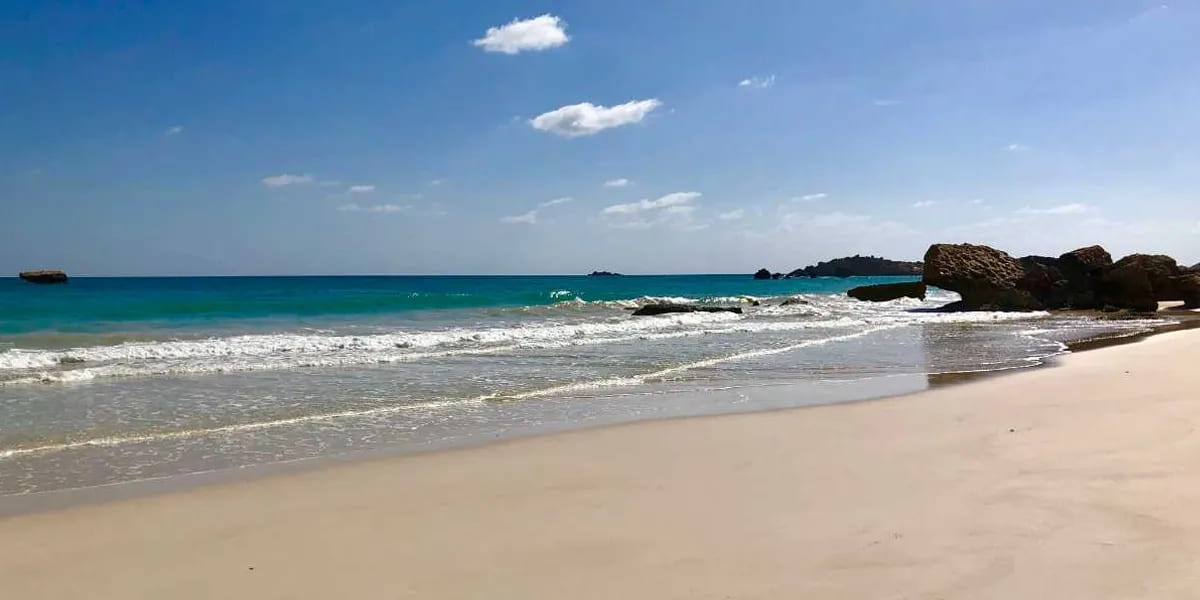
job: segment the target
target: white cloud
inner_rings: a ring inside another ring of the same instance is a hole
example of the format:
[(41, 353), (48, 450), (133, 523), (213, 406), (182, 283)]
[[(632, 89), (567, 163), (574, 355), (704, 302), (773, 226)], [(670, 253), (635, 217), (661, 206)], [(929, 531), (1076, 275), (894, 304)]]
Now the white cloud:
[(741, 80), (738, 84), (739, 87), (749, 87), (762, 89), (772, 87), (775, 83), (777, 77), (773, 74), (764, 77), (756, 76)]
[(625, 178), (619, 178), (604, 182), (603, 185), (605, 187), (626, 187), (632, 184), (631, 181)]
[(742, 219), (745, 215), (745, 211), (739, 208), (728, 212), (722, 213), (718, 216), (718, 218), (725, 221), (738, 220)]
[(560, 197), (538, 204), (539, 208), (543, 208), (567, 203), (572, 202), (574, 198), (568, 197)]
[(1043, 208), (1024, 207), (1016, 211), (1016, 214), (1025, 215), (1060, 215), (1081, 214), (1086, 212), (1090, 209), (1086, 204), (1078, 203), (1067, 204)]
[(376, 188), (374, 185), (353, 185), (348, 188), (348, 192), (353, 193), (367, 193), (374, 192)]
[(520, 215), (502, 217), (500, 221), (504, 223), (513, 224), (536, 224), (538, 211), (535, 209)]
[(876, 99), (871, 103), (875, 106), (882, 107), (887, 107), (894, 106), (902, 104), (902, 101), (894, 99)]
[(513, 55), (525, 51), (539, 51), (561, 46), (567, 43), (570, 39), (565, 31), (567, 24), (558, 17), (547, 14), (525, 20), (515, 19), (506, 25), (488, 28), (484, 36), (471, 42), (476, 46), (488, 52), (497, 52)]
[(184, 127), (180, 125), (176, 125), (169, 128), (164, 132), (163, 136), (174, 136), (184, 131)]
[(633, 101), (609, 107), (595, 105), (586, 102), (562, 107), (542, 114), (529, 121), (530, 125), (535, 129), (570, 138), (596, 134), (606, 129), (627, 125), (639, 122), (649, 113), (660, 106), (661, 102), (655, 99)]
[(438, 178), (440, 179), (435, 179), (428, 181), (426, 185), (433, 187), (440, 186), (446, 183), (447, 179), (442, 179)]
[(268, 187), (276, 188), (291, 185), (299, 185), (313, 183), (314, 177), (310, 174), (295, 175), (293, 174), (281, 174), (262, 178), (262, 183)]
[(350, 212), (387, 213), (394, 213), (405, 212), (411, 209), (411, 205), (390, 204), (360, 205), (356, 203), (349, 203), (337, 207), (337, 211)]
[(912, 204), (911, 207), (917, 209), (928, 208), (933, 206), (937, 203), (934, 201), (926, 200), (924, 201), (919, 201)]
[(829, 194), (823, 193), (816, 193), (804, 195), (792, 198), (793, 201), (797, 201), (810, 202), (827, 198)]
[(974, 205), (981, 205), (985, 204), (985, 200), (981, 198), (976, 198), (969, 201), (969, 204)]
[(693, 200), (701, 196), (699, 192), (675, 192), (654, 200), (644, 199), (631, 203), (611, 205), (602, 210), (602, 214), (608, 215), (623, 214), (630, 214), (688, 204)]
[(1011, 152), (1020, 152), (1028, 150), (1029, 148), (1028, 146), (1023, 144), (1017, 143), (1011, 143), (1005, 148)]

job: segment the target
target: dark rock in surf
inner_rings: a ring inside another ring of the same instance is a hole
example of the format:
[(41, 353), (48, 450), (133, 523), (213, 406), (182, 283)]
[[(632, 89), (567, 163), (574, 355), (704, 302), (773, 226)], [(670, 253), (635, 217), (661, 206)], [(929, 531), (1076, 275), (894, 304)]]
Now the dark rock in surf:
[(632, 313), (633, 316), (651, 316), (672, 313), (682, 313), (705, 312), (709, 313), (724, 312), (729, 312), (738, 314), (742, 314), (742, 308), (738, 307), (729, 307), (705, 306), (686, 304), (658, 303), (660, 304), (649, 304), (641, 307)]
[(919, 281), (913, 282), (894, 283), (862, 286), (848, 290), (847, 295), (853, 298), (864, 301), (881, 302), (894, 300), (906, 297), (924, 300), (926, 296), (926, 287), (925, 283)]
[(36, 271), (27, 271), (19, 273), (19, 278), (30, 283), (47, 284), (65, 283), (69, 280), (66, 273), (60, 270), (38, 270)]
[(796, 297), (792, 297), (784, 300), (779, 306), (805, 305), (811, 304), (809, 301), (802, 298)]

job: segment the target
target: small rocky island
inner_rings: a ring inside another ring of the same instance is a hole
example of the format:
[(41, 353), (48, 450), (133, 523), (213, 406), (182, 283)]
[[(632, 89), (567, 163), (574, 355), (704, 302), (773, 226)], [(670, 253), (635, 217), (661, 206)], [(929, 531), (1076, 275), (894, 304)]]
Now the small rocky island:
[(593, 271), (587, 276), (592, 277), (615, 277), (624, 276), (620, 273), (613, 272), (607, 271)]
[(838, 277), (867, 276), (920, 276), (923, 271), (923, 262), (909, 262), (892, 260), (879, 257), (854, 255), (850, 257), (837, 258), (795, 270), (787, 274), (787, 278), (812, 277)]
[(51, 284), (66, 283), (69, 279), (66, 273), (60, 270), (35, 270), (33, 271), (24, 271), (19, 273), (19, 278), (30, 283), (43, 284)]

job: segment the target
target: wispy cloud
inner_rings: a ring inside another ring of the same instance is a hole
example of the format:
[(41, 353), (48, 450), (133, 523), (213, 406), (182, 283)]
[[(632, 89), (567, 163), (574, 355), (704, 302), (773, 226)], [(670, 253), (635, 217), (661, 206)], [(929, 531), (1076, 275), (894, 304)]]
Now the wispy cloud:
[(374, 192), (377, 188), (373, 185), (353, 185), (348, 188), (348, 192), (353, 193), (367, 193)]
[(934, 201), (927, 200), (915, 202), (911, 206), (912, 208), (919, 209), (928, 208), (933, 206), (937, 203)]
[(765, 76), (755, 76), (743, 79), (738, 84), (739, 87), (746, 87), (762, 89), (772, 87), (776, 81), (776, 76), (773, 74)]
[(184, 131), (184, 127), (180, 125), (176, 125), (171, 127), (164, 131), (163, 135), (168, 137), (180, 134)]
[(1020, 215), (1064, 215), (1081, 214), (1089, 211), (1089, 206), (1082, 203), (1072, 203), (1042, 208), (1024, 207), (1014, 212)]
[(1014, 143), (1009, 144), (1006, 149), (1011, 152), (1021, 152), (1029, 150), (1029, 146), (1019, 143)]
[(362, 205), (355, 203), (349, 203), (337, 207), (337, 211), (348, 212), (385, 213), (397, 213), (409, 211), (412, 207), (411, 205), (389, 204)]
[(502, 223), (515, 224), (528, 224), (532, 225), (537, 223), (537, 218), (538, 210), (534, 209), (520, 215), (502, 217), (500, 220)]
[(632, 184), (631, 180), (624, 178), (619, 178), (617, 179), (609, 180), (603, 183), (603, 187), (626, 187)]
[(446, 179), (438, 178), (437, 179), (433, 179), (427, 182), (426, 185), (432, 187), (440, 186), (446, 183), (447, 181)]
[(607, 129), (623, 126), (640, 122), (651, 112), (663, 104), (657, 98), (632, 101), (610, 107), (595, 105), (586, 102), (562, 107), (542, 114), (530, 120), (530, 125), (535, 129), (570, 138), (593, 135)]
[(885, 107), (896, 106), (902, 104), (902, 101), (894, 99), (885, 99), (877, 99), (873, 100), (872, 105), (879, 107)]
[(537, 208), (531, 210), (523, 214), (510, 216), (501, 217), (499, 222), (510, 224), (527, 224), (532, 225), (538, 223), (538, 216), (543, 209), (572, 202), (574, 198), (568, 197), (561, 197), (546, 201), (538, 204)]
[(688, 204), (702, 195), (697, 192), (675, 192), (653, 200), (643, 199), (636, 202), (611, 205), (602, 210), (602, 214), (608, 215), (631, 214)]
[(976, 206), (985, 204), (986, 202), (984, 199), (980, 198), (976, 198), (971, 200), (968, 202), (970, 205), (976, 205)]
[(314, 182), (314, 177), (310, 174), (294, 175), (296, 174), (281, 174), (279, 175), (269, 176), (262, 179), (262, 183), (268, 187), (274, 188), (292, 185), (302, 185)]
[(539, 51), (561, 46), (567, 43), (570, 39), (566, 32), (566, 23), (560, 18), (547, 13), (540, 16), (524, 20), (515, 19), (506, 25), (488, 28), (483, 37), (472, 41), (473, 45), (486, 51), (514, 55), (524, 51)]
[(543, 208), (572, 202), (574, 198), (570, 197), (560, 197), (539, 204), (539, 208)]
[(719, 219), (725, 221), (739, 220), (743, 218), (745, 214), (744, 209), (737, 209), (722, 213), (718, 217)]
[(822, 192), (820, 193), (815, 193), (803, 195), (796, 197), (792, 198), (793, 201), (811, 202), (824, 199), (828, 197), (828, 194)]

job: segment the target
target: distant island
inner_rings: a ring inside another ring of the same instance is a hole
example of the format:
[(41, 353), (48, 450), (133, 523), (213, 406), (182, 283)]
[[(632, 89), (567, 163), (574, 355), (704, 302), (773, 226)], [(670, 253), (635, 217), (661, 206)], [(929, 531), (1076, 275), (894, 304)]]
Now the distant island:
[(37, 270), (35, 271), (24, 271), (19, 273), (19, 278), (30, 283), (46, 284), (65, 283), (69, 280), (66, 273), (60, 270)]
[(914, 262), (898, 261), (872, 256), (856, 256), (838, 258), (794, 270), (784, 276), (761, 268), (755, 275), (755, 279), (768, 279), (814, 277), (890, 276), (920, 276), (923, 272), (924, 264), (918, 261)]
[(624, 276), (620, 273), (613, 272), (607, 271), (593, 271), (587, 276), (592, 277), (615, 277)]

